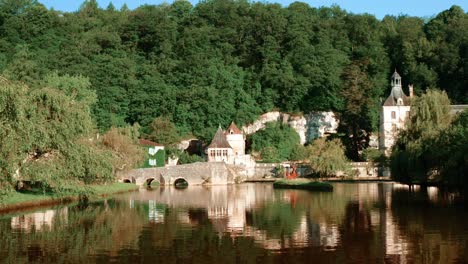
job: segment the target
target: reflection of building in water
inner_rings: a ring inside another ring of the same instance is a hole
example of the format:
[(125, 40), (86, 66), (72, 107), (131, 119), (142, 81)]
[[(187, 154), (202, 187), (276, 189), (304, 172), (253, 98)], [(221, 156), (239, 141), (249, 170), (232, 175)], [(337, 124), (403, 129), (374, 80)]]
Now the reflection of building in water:
[(68, 219), (67, 220), (68, 212), (68, 207), (58, 209), (54, 210), (47, 210), (23, 215), (14, 217), (11, 218), (11, 225), (12, 229), (19, 229), (27, 231), (31, 231), (33, 230), (37, 231), (46, 230), (50, 229), (55, 221), (61, 221), (62, 223), (66, 223)]
[(397, 255), (401, 262), (399, 263), (406, 263), (406, 256), (408, 252), (409, 243), (405, 240), (397, 226), (390, 210), (388, 210), (386, 214), (385, 231), (385, 251), (386, 255)]
[(336, 248), (340, 239), (340, 236), (338, 226), (334, 225), (328, 225), (324, 222), (320, 227), (320, 246), (325, 247), (325, 248), (330, 250)]
[[(379, 222), (383, 233), (384, 241), (385, 254), (393, 260), (399, 263), (408, 263), (407, 256), (409, 252), (409, 243), (404, 237), (398, 227), (398, 224), (394, 218), (392, 212), (389, 208), (391, 208), (392, 198), (390, 195), (386, 195), (382, 197), (385, 204), (385, 207), (380, 210), (379, 218)], [(406, 188), (407, 186), (399, 184), (393, 184), (393, 190), (397, 189)]]
[(148, 213), (149, 221), (153, 223), (163, 223), (164, 221), (165, 211), (165, 207), (164, 205), (158, 206), (157, 205), (156, 201), (150, 200), (148, 202)]

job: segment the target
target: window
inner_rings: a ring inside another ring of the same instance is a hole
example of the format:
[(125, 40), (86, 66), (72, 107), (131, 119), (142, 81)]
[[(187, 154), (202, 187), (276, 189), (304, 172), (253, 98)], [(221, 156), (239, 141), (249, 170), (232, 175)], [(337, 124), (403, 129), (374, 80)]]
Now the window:
[(410, 111), (406, 111), (406, 116), (408, 119), (410, 115)]
[(213, 157), (215, 157), (215, 150), (211, 150), (210, 152), (210, 156)]
[(221, 156), (221, 150), (217, 150), (217, 156)]
[(228, 151), (227, 150), (223, 150), (223, 156), (227, 157), (228, 153)]
[(396, 119), (396, 112), (394, 111), (391, 112), (391, 117), (392, 119)]

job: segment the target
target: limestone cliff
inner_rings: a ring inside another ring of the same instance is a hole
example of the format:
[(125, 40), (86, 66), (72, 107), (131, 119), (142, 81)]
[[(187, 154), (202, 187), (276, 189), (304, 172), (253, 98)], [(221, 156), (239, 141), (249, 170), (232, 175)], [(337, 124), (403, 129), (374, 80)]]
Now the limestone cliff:
[(339, 121), (333, 112), (312, 112), (305, 115), (293, 115), (276, 111), (272, 112), (269, 112), (262, 115), (253, 123), (243, 127), (242, 129), (246, 135), (252, 134), (264, 128), (266, 123), (275, 121), (279, 122), (286, 123), (295, 130), (300, 135), (301, 145), (319, 137), (323, 137), (325, 133), (336, 133), (339, 123)]

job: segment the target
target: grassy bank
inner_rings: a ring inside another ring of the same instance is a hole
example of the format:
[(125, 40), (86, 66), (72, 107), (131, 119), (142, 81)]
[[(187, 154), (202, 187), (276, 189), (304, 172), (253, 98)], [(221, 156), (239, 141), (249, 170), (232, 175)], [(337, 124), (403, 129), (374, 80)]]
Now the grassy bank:
[[(20, 209), (46, 205), (52, 205), (71, 201), (78, 200), (78, 196), (74, 195), (61, 194), (61, 195), (49, 193), (44, 194), (31, 192), (15, 192), (8, 195), (1, 200), (0, 201), (0, 212)], [(94, 185), (88, 186), (91, 190), (89, 198), (93, 199), (115, 194), (138, 190), (138, 186), (127, 183), (112, 183), (114, 184), (102, 185)]]
[(273, 185), (273, 187), (277, 189), (300, 189), (314, 191), (333, 191), (333, 186), (329, 183), (326, 182), (312, 181), (304, 179), (299, 179), (289, 180), (284, 179), (276, 181)]

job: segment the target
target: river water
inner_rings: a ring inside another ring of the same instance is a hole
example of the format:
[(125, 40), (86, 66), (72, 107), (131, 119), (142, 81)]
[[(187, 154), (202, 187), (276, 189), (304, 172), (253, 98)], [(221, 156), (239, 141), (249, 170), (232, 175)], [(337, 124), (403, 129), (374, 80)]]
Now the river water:
[(73, 205), (44, 208), (0, 216), (0, 263), (218, 263), (224, 264), (233, 263), (468, 263), (468, 211), (463, 204), (455, 203), (452, 195), (439, 192), (436, 188), (410, 191), (404, 186), (394, 183), (335, 183), (333, 193), (320, 193), (297, 190), (273, 190), (271, 184), (248, 184), (209, 187), (191, 186), (183, 190), (172, 188), (158, 188), (125, 194), (83, 205)]

